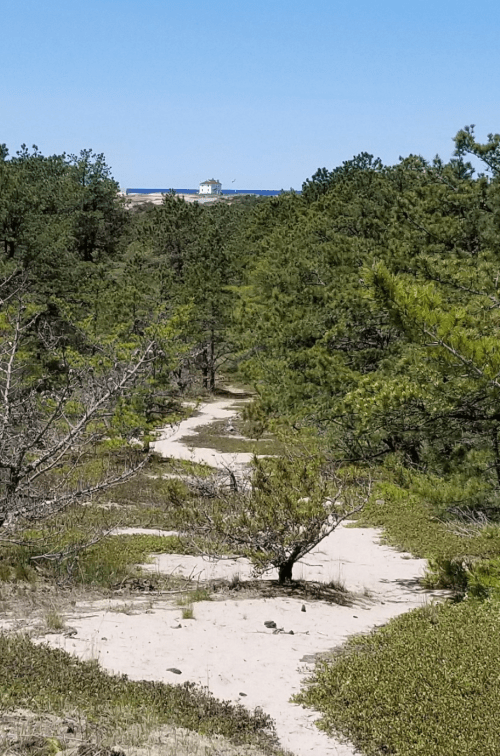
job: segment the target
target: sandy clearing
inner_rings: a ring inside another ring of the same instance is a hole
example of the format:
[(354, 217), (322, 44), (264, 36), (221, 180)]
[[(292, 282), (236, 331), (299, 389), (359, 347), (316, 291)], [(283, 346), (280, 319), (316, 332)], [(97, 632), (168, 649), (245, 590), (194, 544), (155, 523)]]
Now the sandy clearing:
[[(49, 643), (85, 658), (97, 658), (107, 670), (128, 674), (131, 679), (161, 680), (172, 683), (189, 680), (208, 687), (217, 697), (242, 703), (250, 708), (260, 707), (274, 718), (282, 745), (299, 756), (354, 756), (354, 748), (326, 736), (314, 726), (315, 713), (290, 703), (290, 696), (299, 690), (305, 678), (313, 669), (315, 655), (335, 648), (353, 634), (366, 632), (400, 614), (429, 602), (432, 595), (418, 588), (418, 580), (425, 568), (425, 562), (381, 544), (379, 531), (341, 526), (294, 568), (294, 578), (324, 582), (342, 582), (347, 590), (357, 595), (352, 607), (286, 596), (205, 601), (194, 604), (194, 619), (184, 621), (181, 609), (173, 599), (148, 597), (143, 612), (119, 613), (119, 604), (79, 606), (66, 621), (77, 630), (76, 636), (52, 635), (47, 638)], [(166, 431), (155, 444), (156, 451), (165, 456), (222, 466), (238, 464), (240, 471), (250, 458), (250, 454), (228, 455), (205, 449), (187, 449), (181, 439), (200, 426), (218, 419), (228, 419), (238, 413), (229, 399), (198, 407), (196, 416), (182, 422), (174, 432)], [(154, 556), (154, 562), (143, 569), (177, 574), (199, 579), (232, 578), (236, 573), (243, 579), (252, 575), (247, 559), (210, 560), (191, 556), (162, 554)], [(263, 624), (271, 619), (282, 632), (275, 633)], [(145, 529), (122, 529), (118, 532), (159, 532)], [(267, 580), (276, 576), (271, 572), (264, 576)], [(171, 669), (181, 670), (178, 676)]]
[[(425, 570), (426, 562), (381, 544), (379, 531), (371, 528), (359, 528), (340, 525), (335, 531), (294, 567), (293, 577), (297, 580), (308, 580), (326, 583), (333, 581), (344, 585), (349, 592), (362, 593), (366, 590), (373, 594), (388, 597), (393, 593), (397, 595), (404, 589), (412, 596), (416, 592), (421, 595), (417, 582)], [(195, 574), (199, 580), (231, 579), (237, 574), (242, 580), (253, 577), (252, 567), (248, 559), (242, 558), (213, 559), (195, 556), (168, 554), (155, 554), (153, 563), (143, 567), (147, 570), (184, 576)], [(277, 570), (271, 570), (263, 577), (273, 580), (277, 579)]]
[[(237, 599), (198, 602), (194, 604), (194, 620), (182, 620), (182, 607), (169, 600), (154, 601), (154, 596), (145, 601), (144, 612), (137, 605), (133, 614), (118, 613), (120, 603), (86, 607), (67, 619), (78, 635), (71, 637), (50, 635), (49, 643), (85, 658), (97, 658), (107, 670), (128, 674), (130, 678), (173, 682), (189, 680), (208, 687), (217, 697), (242, 703), (250, 708), (259, 706), (274, 718), (282, 745), (300, 756), (354, 756), (353, 748), (328, 737), (314, 726), (316, 714), (288, 702), (313, 668), (315, 654), (333, 649), (354, 634), (368, 631), (395, 616), (429, 602), (430, 594), (420, 589), (416, 582), (426, 563), (380, 544), (377, 530), (341, 526), (297, 567), (295, 576), (308, 580), (343, 582), (347, 590), (356, 594), (352, 607), (288, 597)], [(213, 561), (179, 555), (157, 555), (155, 564), (144, 567), (198, 578), (230, 578), (237, 572), (243, 577), (252, 572), (246, 560)], [(285, 632), (276, 634), (263, 623), (270, 620)], [(171, 668), (180, 669), (180, 675), (169, 672)]]
[[(353, 756), (352, 747), (341, 744), (321, 733), (314, 725), (315, 714), (290, 703), (289, 697), (299, 690), (304, 678), (313, 668), (314, 654), (328, 651), (344, 642), (352, 634), (365, 632), (399, 614), (429, 601), (428, 595), (416, 587), (414, 581), (425, 565), (421, 560), (408, 559), (389, 548), (378, 546), (376, 532), (345, 528), (336, 535), (335, 548), (339, 554), (345, 549), (351, 557), (363, 554), (359, 562), (340, 558), (332, 570), (340, 569), (348, 589), (363, 591), (352, 606), (341, 606), (320, 601), (307, 601), (290, 597), (235, 599), (199, 602), (194, 604), (194, 620), (182, 620), (182, 607), (166, 601), (157, 602), (147, 614), (124, 614), (103, 610), (67, 620), (78, 630), (76, 637), (50, 636), (51, 645), (63, 648), (83, 658), (97, 658), (106, 669), (127, 674), (133, 679), (161, 680), (168, 682), (190, 680), (207, 687), (218, 697), (242, 703), (251, 708), (259, 706), (274, 718), (282, 745), (300, 756)], [(317, 576), (320, 568), (303, 565), (304, 577)], [(275, 634), (263, 624), (272, 621), (285, 632)], [(219, 575), (228, 563), (224, 561), (219, 564)], [(168, 671), (172, 668), (181, 670), (180, 676)], [(327, 544), (333, 548), (335, 533)], [(363, 594), (366, 587), (370, 593), (369, 599)]]

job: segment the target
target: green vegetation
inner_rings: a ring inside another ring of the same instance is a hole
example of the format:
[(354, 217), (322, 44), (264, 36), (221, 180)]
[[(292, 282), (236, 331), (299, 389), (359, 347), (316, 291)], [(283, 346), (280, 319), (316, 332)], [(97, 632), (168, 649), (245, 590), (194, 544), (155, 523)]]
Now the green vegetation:
[[(378, 484), (374, 494), (358, 518), (358, 524), (383, 527), (384, 538), (389, 544), (429, 560), (429, 568), (425, 581), (427, 587), (446, 588), (455, 592), (458, 597), (471, 593), (478, 596), (487, 596), (500, 587), (493, 579), (495, 561), (500, 553), (500, 523), (477, 517), (473, 512), (460, 512), (453, 514), (442, 498), (443, 491), (438, 485), (431, 491), (432, 482), (427, 476), (408, 471), (399, 476), (399, 484), (386, 482)], [(451, 494), (456, 495), (456, 491), (451, 488)]]
[(322, 714), (320, 726), (328, 732), (339, 734), (353, 742), (365, 755), (396, 754), (400, 756), (468, 756), (475, 753), (485, 756), (496, 756), (500, 739), (500, 663), (497, 651), (500, 640), (500, 612), (498, 603), (468, 601), (455, 605), (433, 606), (401, 616), (370, 636), (352, 638), (333, 660), (319, 665), (306, 691), (295, 697), (295, 701), (318, 709)]
[(120, 535), (101, 537), (92, 545), (88, 545), (89, 531), (72, 529), (59, 536), (54, 532), (32, 531), (25, 534), (32, 539), (21, 545), (6, 546), (1, 550), (0, 569), (0, 580), (34, 580), (42, 574), (44, 578), (60, 582), (107, 588), (115, 588), (132, 576), (139, 577), (140, 573), (135, 569), (135, 565), (147, 563), (151, 553), (187, 553), (187, 546), (176, 536), (169, 537), (150, 535)]
[(246, 556), (252, 561), (255, 571), (261, 574), (272, 567), (278, 570), (279, 585), (292, 581), (293, 568), (297, 561), (305, 556), (342, 522), (361, 509), (367, 494), (367, 482), (353, 470), (337, 468), (328, 464), (321, 452), (311, 446), (286, 450), (280, 457), (252, 458), (252, 478), (243, 485), (232, 472), (209, 489), (203, 489), (195, 496), (189, 509), (186, 504), (184, 530), (207, 539), (205, 549), (212, 554), (234, 553)]
[(124, 676), (107, 675), (94, 661), (83, 662), (60, 650), (51, 649), (45, 645), (34, 645), (28, 638), (21, 636), (10, 637), (0, 634), (0, 687), (3, 707), (28, 707), (57, 714), (72, 711), (92, 722), (101, 732), (126, 730), (147, 720), (149, 727), (166, 723), (194, 730), (203, 734), (221, 734), (237, 744), (255, 744), (268, 754), (278, 753), (275, 733), (270, 718), (261, 711), (250, 712), (241, 706), (219, 701), (207, 691), (189, 683), (182, 685), (169, 685), (157, 682), (130, 681)]
[(186, 446), (191, 447), (212, 448), (219, 452), (226, 453), (250, 453), (258, 455), (274, 455), (284, 452), (284, 445), (276, 439), (269, 435), (255, 439), (241, 437), (236, 430), (236, 437), (228, 433), (227, 428), (227, 421), (216, 421), (212, 423), (204, 425), (193, 435), (183, 437), (183, 442)]
[(183, 620), (194, 619), (194, 609), (192, 605), (193, 604), (186, 604), (182, 609), (182, 618)]
[(179, 606), (191, 606), (195, 602), (204, 601), (208, 601), (212, 599), (212, 593), (208, 589), (204, 588), (196, 588), (183, 595), (176, 601)]
[[(382, 526), (388, 542), (430, 560), (425, 584), (449, 588), (461, 602), (414, 613), (353, 646), (330, 665), (326, 663), (303, 701), (322, 710), (327, 728), (352, 737), (367, 754), (446, 753), (493, 753), (498, 715), (486, 717), (486, 705), (496, 706), (494, 630), (500, 587), (500, 257), (500, 135), (479, 144), (470, 126), (455, 136), (455, 156), (447, 163), (411, 155), (388, 167), (365, 152), (331, 170), (322, 168), (303, 184), (303, 193), (203, 206), (168, 195), (161, 205), (126, 210), (102, 154), (44, 156), (24, 146), (12, 159), (3, 145), (0, 156), (0, 580), (91, 585), (111, 589), (137, 577), (135, 566), (153, 552), (186, 552), (184, 539), (143, 536), (101, 536), (109, 528), (128, 525), (191, 530), (197, 549), (246, 554), (259, 570), (276, 565), (282, 583), (291, 580), (294, 563), (350, 513), (361, 523)], [(222, 371), (253, 389), (241, 426), (250, 443), (215, 424), (187, 441), (227, 452), (252, 451), (276, 456), (254, 462), (252, 490), (230, 470), (225, 477), (203, 466), (164, 463), (149, 453), (157, 428), (176, 421), (188, 412), (182, 401), (215, 392)], [(198, 694), (179, 705), (183, 721), (197, 727)], [(26, 679), (14, 673), (7, 700), (24, 701)], [(127, 697), (123, 684), (91, 677)], [(481, 160), (486, 174), (476, 174), (467, 156)], [(142, 697), (156, 686), (133, 684)], [(13, 670), (23, 655), (9, 650)], [(56, 629), (57, 611), (45, 621)]]

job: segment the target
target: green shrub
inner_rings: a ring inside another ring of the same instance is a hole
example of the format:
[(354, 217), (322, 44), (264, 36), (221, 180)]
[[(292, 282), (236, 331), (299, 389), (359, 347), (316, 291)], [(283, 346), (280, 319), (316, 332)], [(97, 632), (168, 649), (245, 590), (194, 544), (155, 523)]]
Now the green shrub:
[(392, 545), (409, 552), (416, 556), (431, 559), (452, 559), (465, 556), (485, 558), (500, 555), (500, 528), (496, 526), (473, 530), (469, 533), (460, 534), (453, 526), (453, 520), (444, 521), (444, 515), (439, 513), (432, 504), (419, 494), (393, 483), (382, 483), (377, 486), (374, 494), (358, 520), (358, 524), (383, 527), (385, 540)]
[(270, 754), (278, 752), (273, 720), (259, 709), (252, 712), (241, 706), (218, 700), (209, 692), (190, 683), (175, 685), (146, 681), (129, 681), (127, 677), (107, 674), (95, 661), (84, 662), (59, 649), (52, 649), (46, 645), (35, 645), (25, 636), (7, 636), (0, 633), (0, 687), (3, 708), (23, 706), (60, 715), (74, 710), (104, 728), (127, 728), (143, 719), (145, 713), (160, 724), (169, 724), (190, 729), (208, 735), (223, 735), (238, 744), (256, 744)]
[(390, 754), (404, 756), (498, 756), (500, 739), (500, 607), (498, 603), (468, 600), (458, 604), (435, 605), (403, 615), (369, 636), (352, 638), (334, 659), (319, 663), (306, 690), (295, 697), (295, 702), (317, 709), (323, 715), (318, 725), (328, 732), (348, 739), (367, 756)]
[(437, 557), (439, 558), (429, 560), (428, 570), (422, 581), (425, 587), (433, 589), (441, 589), (450, 590), (460, 594), (466, 594), (468, 586), (470, 571), (472, 567), (471, 561), (459, 558), (450, 559)]
[[(171, 553), (182, 554), (186, 553), (186, 546), (177, 536), (137, 535), (126, 535), (106, 536), (90, 547), (83, 548), (89, 537), (88, 533), (77, 530), (67, 531), (57, 535), (52, 529), (45, 533), (41, 533), (27, 546), (8, 546), (0, 548), (0, 573), (7, 580), (32, 580), (38, 575), (31, 565), (36, 563), (46, 578), (70, 580), (74, 583), (106, 587), (113, 587), (129, 575), (131, 568), (135, 565), (147, 562), (151, 553)], [(49, 553), (60, 553), (69, 550), (69, 554), (65, 557), (44, 559), (42, 555)]]

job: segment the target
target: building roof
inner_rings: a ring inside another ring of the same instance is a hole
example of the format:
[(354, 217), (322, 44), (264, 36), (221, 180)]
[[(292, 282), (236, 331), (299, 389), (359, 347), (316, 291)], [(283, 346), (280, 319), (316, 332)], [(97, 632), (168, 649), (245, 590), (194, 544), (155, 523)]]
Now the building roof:
[(203, 182), (202, 181), (200, 185), (207, 185), (220, 184), (220, 182), (218, 180), (212, 179), (210, 180), (208, 180)]

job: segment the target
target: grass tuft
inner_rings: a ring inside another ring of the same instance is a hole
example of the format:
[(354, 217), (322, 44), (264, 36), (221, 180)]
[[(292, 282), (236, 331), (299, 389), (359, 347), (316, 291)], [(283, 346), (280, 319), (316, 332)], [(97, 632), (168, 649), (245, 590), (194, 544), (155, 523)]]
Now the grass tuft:
[(184, 606), (182, 610), (182, 618), (183, 620), (194, 619), (194, 609), (192, 604), (187, 604), (189, 605)]
[(45, 616), (45, 624), (47, 629), (51, 632), (59, 632), (65, 629), (65, 623), (64, 619), (60, 613), (57, 609), (51, 608), (53, 609), (48, 610)]

